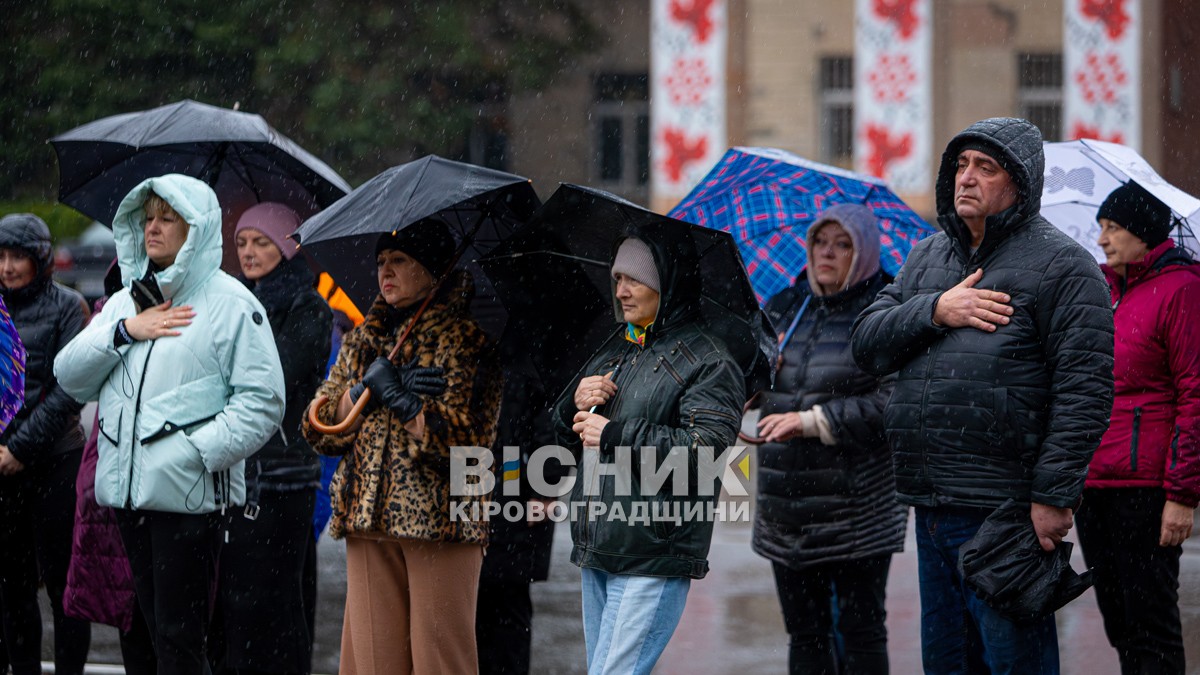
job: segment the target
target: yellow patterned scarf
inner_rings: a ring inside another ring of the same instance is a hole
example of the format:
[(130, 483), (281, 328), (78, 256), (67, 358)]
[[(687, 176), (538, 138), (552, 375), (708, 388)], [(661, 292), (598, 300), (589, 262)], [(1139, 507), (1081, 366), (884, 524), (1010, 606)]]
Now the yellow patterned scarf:
[(638, 326), (632, 323), (627, 323), (627, 329), (625, 335), (625, 339), (640, 346), (644, 346), (645, 335), (650, 324), (645, 327)]

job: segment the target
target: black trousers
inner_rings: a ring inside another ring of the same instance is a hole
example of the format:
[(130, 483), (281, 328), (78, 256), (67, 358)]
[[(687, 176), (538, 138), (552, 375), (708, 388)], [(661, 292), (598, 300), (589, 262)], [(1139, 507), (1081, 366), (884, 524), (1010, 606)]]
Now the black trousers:
[(130, 631), (118, 633), (123, 665), (126, 675), (157, 675), (157, 660), (155, 655), (151, 633), (142, 614), (139, 606), (135, 603)]
[(1086, 564), (1093, 569), (1095, 591), (1108, 640), (1117, 651), (1123, 673), (1185, 673), (1185, 663), (1178, 598), (1181, 546), (1165, 547), (1158, 546), (1165, 492), (1158, 488), (1108, 488), (1104, 489), (1085, 489), (1082, 506), (1076, 516), (1080, 543)]
[(476, 611), (476, 638), (480, 675), (526, 675), (530, 669), (531, 629), (533, 612), (529, 583), (490, 581), (481, 578), (479, 587)]
[(242, 509), (235, 509), (229, 525), (229, 537), (220, 554), (217, 602), (211, 635), (214, 671), (228, 673), (264, 672), (285, 673), (310, 673), (313, 640), (307, 619), (306, 596), (316, 594), (304, 588), (306, 560), (316, 551), (311, 527), (316, 495), (313, 490), (273, 491), (264, 489), (260, 494), (258, 517), (253, 520), (245, 518)]
[(39, 572), (50, 600), (55, 628), (55, 671), (69, 675), (82, 673), (90, 646), (91, 627), (89, 622), (65, 616), (62, 604), (71, 552), (75, 509), (75, 481), (82, 453), (77, 451), (42, 458), (15, 475), (0, 478), (0, 612), (8, 663), (16, 675), (40, 674), (42, 630), (38, 600)]
[(113, 510), (131, 566), (138, 603), (152, 638), (159, 673), (177, 675), (204, 675), (209, 669), (205, 652), (205, 643), (211, 608), (211, 594), (215, 580), (215, 568), (227, 517), (220, 514), (183, 514), (154, 511), (137, 511), (117, 508)]
[[(891, 554), (858, 560), (824, 563), (797, 570), (773, 563), (777, 589), (789, 638), (789, 670), (790, 674), (872, 674), (888, 672), (885, 594)], [(841, 641), (842, 651), (835, 648), (835, 630)], [(833, 615), (836, 597), (836, 621)]]

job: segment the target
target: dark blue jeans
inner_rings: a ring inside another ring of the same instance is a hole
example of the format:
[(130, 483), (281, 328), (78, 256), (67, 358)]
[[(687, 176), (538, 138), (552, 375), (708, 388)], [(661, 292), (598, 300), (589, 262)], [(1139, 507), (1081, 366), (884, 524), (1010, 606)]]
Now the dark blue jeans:
[(1001, 673), (1056, 675), (1059, 671), (1056, 628), (1053, 614), (1035, 623), (1017, 624), (999, 615), (964, 586), (957, 567), (959, 547), (973, 537), (990, 512), (986, 510), (943, 507), (933, 508), (917, 507), (915, 512), (922, 618), (921, 627), (923, 664), (926, 674)]

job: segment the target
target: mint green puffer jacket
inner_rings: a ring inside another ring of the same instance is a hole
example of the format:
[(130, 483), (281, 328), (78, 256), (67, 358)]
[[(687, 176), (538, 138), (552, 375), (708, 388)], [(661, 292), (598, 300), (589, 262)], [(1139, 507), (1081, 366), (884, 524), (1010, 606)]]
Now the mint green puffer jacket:
[[(105, 506), (183, 513), (205, 513), (245, 502), (244, 459), (258, 450), (279, 427), (284, 409), (284, 382), (274, 339), (264, 308), (242, 284), (220, 270), (222, 213), (214, 192), (200, 180), (173, 174), (143, 181), (120, 203), (113, 225), (124, 289), (114, 294), (86, 328), (57, 355), (54, 372), (64, 390), (79, 401), (99, 400), (99, 457), (96, 475), (96, 501)], [(117, 322), (137, 313), (128, 285), (146, 274), (149, 264), (143, 236), (144, 202), (151, 191), (164, 198), (189, 225), (188, 237), (171, 266), (154, 274), (161, 292), (175, 306), (190, 305), (196, 314), (191, 324), (180, 329), (181, 335), (113, 347)]]

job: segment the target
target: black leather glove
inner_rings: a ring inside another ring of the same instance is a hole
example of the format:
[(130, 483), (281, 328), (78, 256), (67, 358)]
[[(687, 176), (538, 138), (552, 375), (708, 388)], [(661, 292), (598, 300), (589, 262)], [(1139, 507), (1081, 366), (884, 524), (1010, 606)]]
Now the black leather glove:
[(411, 392), (425, 396), (439, 396), (445, 393), (448, 384), (444, 376), (444, 369), (440, 367), (426, 367), (416, 366), (417, 359), (415, 356), (409, 364), (396, 368), (402, 385)]
[(351, 399), (356, 400), (361, 391), (360, 387), (364, 385), (370, 388), (372, 393), (371, 401), (377, 401), (391, 410), (401, 421), (406, 422), (416, 417), (421, 411), (423, 404), (420, 396), (438, 396), (445, 392), (447, 383), (443, 376), (444, 369), (437, 367), (421, 367), (416, 365), (416, 359), (402, 367), (396, 367), (386, 357), (378, 357), (368, 368), (361, 383), (351, 390)]

